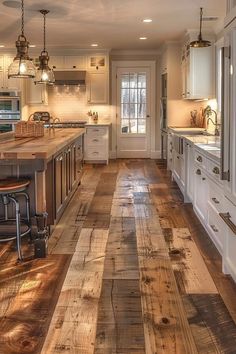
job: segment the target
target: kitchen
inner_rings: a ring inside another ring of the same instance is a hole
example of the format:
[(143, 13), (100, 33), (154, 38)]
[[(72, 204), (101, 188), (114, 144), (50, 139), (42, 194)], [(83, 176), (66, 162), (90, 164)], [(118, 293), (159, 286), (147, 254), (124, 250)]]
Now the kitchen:
[(39, 4), (31, 0), (5, 0), (0, 5), (3, 16), (0, 44), (0, 271), (0, 305), (1, 317), (0, 353), (19, 353), (92, 353), (235, 353), (236, 335), (236, 263), (234, 254), (236, 247), (236, 152), (235, 85), (235, 32), (236, 0), (179, 1), (177, 6), (174, 0), (138, 2), (134, 9), (131, 1), (98, 2), (85, 4), (74, 1), (56, 3), (43, 1)]

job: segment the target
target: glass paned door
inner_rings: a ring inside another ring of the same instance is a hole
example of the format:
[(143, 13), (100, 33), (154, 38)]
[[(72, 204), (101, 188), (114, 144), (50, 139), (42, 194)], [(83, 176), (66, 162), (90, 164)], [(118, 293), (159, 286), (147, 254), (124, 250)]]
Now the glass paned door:
[(121, 74), (121, 100), (120, 104), (121, 116), (121, 134), (146, 134), (146, 116), (147, 118), (146, 105), (147, 76), (145, 72), (143, 73), (127, 73)]
[(117, 149), (118, 157), (148, 157), (149, 151), (149, 142), (147, 137), (150, 133), (149, 124), (150, 117), (149, 110), (149, 93), (150, 95), (149, 84), (150, 79), (149, 68), (119, 69), (117, 73)]

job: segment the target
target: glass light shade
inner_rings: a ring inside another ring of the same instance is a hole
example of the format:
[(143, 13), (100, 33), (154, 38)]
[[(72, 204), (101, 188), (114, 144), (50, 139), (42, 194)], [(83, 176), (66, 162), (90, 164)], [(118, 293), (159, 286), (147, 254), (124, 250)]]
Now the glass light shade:
[(35, 76), (35, 67), (32, 61), (27, 59), (25, 59), (15, 58), (11, 64), (8, 69), (8, 78), (34, 78)]
[(44, 68), (46, 69), (40, 68), (39, 67), (36, 73), (35, 80), (36, 85), (37, 84), (47, 84), (51, 85), (54, 84), (55, 80), (54, 73), (52, 72), (54, 71), (49, 68)]

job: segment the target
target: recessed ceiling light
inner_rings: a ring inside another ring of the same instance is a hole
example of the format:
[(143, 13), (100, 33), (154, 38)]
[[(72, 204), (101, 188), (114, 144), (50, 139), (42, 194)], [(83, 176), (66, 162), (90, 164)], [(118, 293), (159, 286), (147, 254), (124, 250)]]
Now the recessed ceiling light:
[(5, 0), (4, 2), (3, 0), (3, 5), (7, 7), (14, 8), (19, 8), (21, 7), (21, 3), (20, 1), (12, 0)]
[(0, 45), (0, 48), (4, 48), (6, 46), (4, 45)]
[(98, 44), (94, 43), (90, 45), (93, 47), (98, 47)]
[(146, 40), (148, 38), (146, 37), (141, 37), (138, 39), (142, 40)]
[(148, 18), (142, 20), (144, 21), (142, 22), (147, 23), (151, 23), (152, 21), (152, 19)]

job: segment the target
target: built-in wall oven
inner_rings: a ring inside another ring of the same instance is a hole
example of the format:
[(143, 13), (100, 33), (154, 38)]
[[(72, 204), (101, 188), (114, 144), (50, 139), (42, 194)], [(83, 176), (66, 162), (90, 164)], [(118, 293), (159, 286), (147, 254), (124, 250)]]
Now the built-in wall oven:
[(16, 124), (21, 118), (21, 106), (20, 93), (15, 91), (3, 91), (5, 92), (0, 92), (0, 132), (3, 132), (13, 130), (14, 124)]

